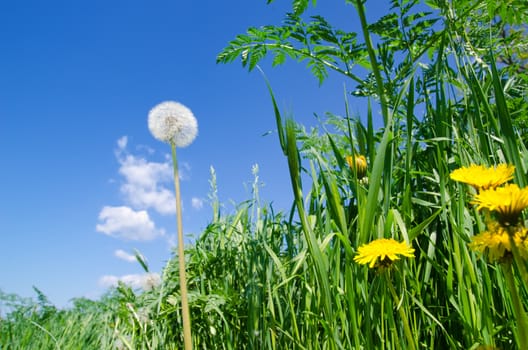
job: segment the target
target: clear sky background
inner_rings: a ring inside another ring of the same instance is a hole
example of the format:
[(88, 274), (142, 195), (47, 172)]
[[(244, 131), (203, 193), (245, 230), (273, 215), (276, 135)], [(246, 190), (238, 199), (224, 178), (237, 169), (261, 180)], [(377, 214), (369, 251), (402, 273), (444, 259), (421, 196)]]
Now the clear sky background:
[[(228, 65), (217, 65), (214, 58), (231, 39), (251, 26), (279, 24), (291, 5), (291, 1), (279, 0), (268, 6), (264, 0), (195, 1), (139, 0), (3, 1), (0, 8), (0, 244), (0, 290), (26, 297), (35, 296), (31, 286), (39, 287), (56, 305), (63, 306), (73, 297), (96, 298), (118, 279), (138, 280), (143, 270), (131, 255), (136, 248), (146, 257), (152, 271), (159, 272), (170, 258), (176, 232), (169, 146), (154, 139), (146, 128), (149, 109), (166, 100), (180, 101), (194, 112), (199, 124), (198, 138), (189, 146), (179, 150), (185, 233), (196, 238), (212, 218), (208, 201), (210, 166), (216, 169), (219, 194), (225, 213), (234, 210), (231, 203), (250, 198), (253, 164), (259, 164), (262, 200), (273, 203), (276, 210), (289, 209), (292, 198), (286, 162), (279, 147), (271, 102), (264, 82), (259, 72), (248, 73), (238, 62)], [(263, 67), (274, 89), (280, 107), (306, 125), (315, 124), (313, 113), (321, 115), (328, 111), (344, 115), (344, 83), (351, 90), (351, 83), (334, 74), (321, 87), (303, 64), (289, 63), (273, 70), (267, 63)], [(343, 1), (319, 1), (316, 11), (346, 29), (357, 30), (357, 18), (352, 6), (345, 6)], [(362, 100), (351, 100), (352, 113), (360, 109)]]

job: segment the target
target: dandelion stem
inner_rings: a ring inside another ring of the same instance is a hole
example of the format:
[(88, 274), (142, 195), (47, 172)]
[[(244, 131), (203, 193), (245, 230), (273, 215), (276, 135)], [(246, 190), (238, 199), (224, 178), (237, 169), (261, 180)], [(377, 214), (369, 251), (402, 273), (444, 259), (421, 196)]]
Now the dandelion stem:
[(511, 261), (501, 264), (505, 277), (508, 288), (510, 292), (513, 304), (513, 310), (517, 323), (517, 327), (518, 349), (528, 349), (528, 319), (525, 311), (520, 299), (515, 282), (513, 274)]
[(528, 272), (524, 261), (521, 257), (517, 246), (514, 238), (515, 234), (515, 230), (510, 228), (509, 227), (508, 232), (509, 240), (511, 249), (516, 265), (521, 276), (522, 281), (525, 286), (528, 282)]
[(412, 335), (407, 316), (405, 311), (403, 307), (399, 303), (399, 299), (397, 295), (394, 287), (390, 277), (388, 268), (384, 273), (387, 283), (389, 289), (394, 300), (395, 305), (399, 313), (401, 319), (403, 323), (405, 337), (407, 338), (409, 349), (414, 350), (416, 349), (415, 341)]
[(174, 178), (176, 201), (177, 228), (178, 242), (178, 255), (179, 267), (180, 289), (181, 294), (182, 316), (184, 336), (184, 350), (192, 350), (191, 324), (190, 319), (190, 315), (188, 301), (185, 265), (184, 241), (183, 232), (181, 202), (179, 175), (176, 153), (176, 147), (174, 143), (171, 143), (173, 165), (174, 171)]

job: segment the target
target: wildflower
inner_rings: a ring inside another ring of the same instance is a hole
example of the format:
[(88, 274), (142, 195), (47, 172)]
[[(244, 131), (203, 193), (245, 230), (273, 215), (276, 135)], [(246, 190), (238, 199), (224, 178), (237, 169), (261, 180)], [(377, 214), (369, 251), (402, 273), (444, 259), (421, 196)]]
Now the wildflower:
[(197, 134), (197, 121), (190, 109), (180, 103), (171, 101), (167, 101), (159, 104), (150, 110), (148, 117), (148, 127), (153, 136), (160, 141), (169, 143), (179, 147), (184, 147), (190, 144), (195, 138)]
[[(512, 249), (509, 234), (507, 229), (497, 223), (489, 225), (488, 230), (473, 237), (469, 246), (471, 250), (481, 253), (486, 255), (490, 262), (499, 261), (503, 261), (507, 258), (512, 256)], [(513, 242), (518, 249), (521, 256), (528, 257), (528, 242), (526, 239), (528, 230), (524, 227), (520, 227), (513, 233)]]
[(367, 162), (365, 156), (361, 155), (349, 156), (351, 155), (347, 156), (346, 157), (346, 161), (351, 169), (354, 171), (358, 179), (362, 179), (365, 175), (367, 170)]
[(479, 191), (497, 187), (512, 179), (515, 168), (513, 165), (501, 164), (495, 167), (485, 167), (481, 165), (475, 165), (473, 164), (468, 167), (463, 167), (455, 170), (450, 174), (450, 178), (455, 181), (465, 183), (472, 186)]
[(141, 280), (141, 287), (144, 291), (148, 291), (152, 290), (156, 287), (161, 284), (161, 278), (159, 274), (155, 273), (146, 273)]
[(358, 248), (358, 254), (354, 257), (354, 261), (360, 264), (369, 264), (369, 268), (373, 268), (377, 265), (386, 266), (390, 266), (393, 262), (397, 260), (402, 256), (413, 258), (414, 249), (406, 244), (405, 242), (398, 242), (393, 239), (377, 239)]
[[(192, 350), (192, 337), (189, 304), (188, 304), (187, 281), (185, 269), (185, 259), (183, 229), (181, 224), (182, 220), (182, 212), (180, 188), (176, 151), (176, 147), (184, 147), (188, 145), (193, 141), (197, 134), (197, 122), (193, 114), (188, 108), (177, 102), (168, 101), (157, 105), (149, 112), (148, 119), (148, 127), (154, 137), (161, 141), (169, 143), (171, 147), (174, 173), (174, 181), (175, 189), (178, 242), (178, 254), (182, 318), (184, 346), (184, 350)], [(154, 277), (145, 284), (145, 288), (151, 288), (158, 280)]]
[(505, 186), (494, 189), (489, 189), (481, 192), (474, 197), (473, 204), (478, 204), (478, 210), (486, 209), (497, 214), (500, 223), (506, 225), (514, 225), (518, 223), (521, 212), (528, 206), (528, 187), (521, 189), (515, 184), (510, 184)]

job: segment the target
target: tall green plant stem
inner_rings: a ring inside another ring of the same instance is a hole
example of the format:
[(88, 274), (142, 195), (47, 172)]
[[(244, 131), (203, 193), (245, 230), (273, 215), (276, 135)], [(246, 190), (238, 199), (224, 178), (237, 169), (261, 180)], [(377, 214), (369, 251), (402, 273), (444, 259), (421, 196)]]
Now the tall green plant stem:
[(390, 184), (392, 176), (392, 168), (389, 164), (392, 162), (393, 144), (388, 142), (392, 139), (392, 118), (390, 118), (386, 95), (383, 81), (372, 42), (366, 18), (366, 12), (364, 4), (365, 0), (355, 0), (356, 9), (361, 23), (361, 27), (370, 61), (372, 71), (376, 81), (376, 87), (382, 111), (385, 130), (381, 141), (377, 149), (377, 153), (375, 157), (370, 178), (372, 181), (368, 193), (366, 214), (361, 221), (360, 234), (361, 242), (365, 242), (369, 231), (371, 230), (375, 212), (374, 207), (378, 205), (377, 197), (380, 185), (383, 177), (384, 187), (383, 191), (385, 197), (383, 205), (384, 214), (387, 214), (389, 206), (390, 190)]
[(510, 245), (514, 260), (521, 276), (521, 280), (526, 287), (528, 283), (528, 273), (524, 259), (520, 255), (519, 250), (516, 244), (514, 239), (516, 232), (519, 228), (510, 226), (508, 229), (508, 233)]
[(180, 289), (181, 296), (182, 316), (184, 336), (184, 350), (192, 350), (192, 343), (191, 328), (190, 315), (188, 301), (187, 282), (186, 277), (184, 243), (183, 231), (180, 187), (178, 166), (176, 152), (176, 147), (173, 142), (171, 145), (174, 174), (174, 180), (176, 200), (177, 231), (178, 239), (178, 255), (179, 267)]
[(407, 316), (406, 312), (402, 306), (398, 307), (399, 299), (397, 295), (394, 287), (392, 283), (388, 268), (383, 273), (385, 276), (387, 284), (393, 298), (395, 305), (398, 310), (398, 312), (403, 323), (404, 333), (408, 343), (409, 349), (414, 350), (416, 349), (415, 341), (412, 335)]
[(379, 97), (382, 110), (382, 114), (384, 119), (384, 126), (387, 126), (389, 116), (386, 97), (384, 87), (383, 79), (382, 79), (375, 52), (370, 35), (366, 18), (365, 6), (364, 5), (365, 0), (355, 0), (356, 7), (361, 25), (362, 32), (364, 37), (365, 43), (371, 64), (372, 71), (374, 75), (376, 82), (377, 88), (377, 92)]
[(502, 263), (501, 265), (503, 272), (505, 276), (507, 286), (510, 292), (513, 304), (513, 310), (517, 323), (517, 327), (518, 349), (528, 349), (528, 318), (526, 314), (525, 310), (518, 293), (513, 274), (512, 262)]
[[(299, 159), (299, 153), (296, 142), (295, 123), (292, 119), (287, 119), (285, 127), (286, 145), (286, 149), (288, 164), (294, 197), (295, 202), (301, 223), (303, 232), (305, 236), (315, 267), (318, 283), (322, 291), (322, 296), (323, 306), (325, 310), (325, 316), (329, 323), (333, 321), (334, 317), (332, 305), (332, 298), (330, 290), (330, 284), (328, 278), (328, 261), (326, 255), (321, 250), (317, 239), (312, 229), (305, 211), (302, 191), (301, 170)], [(335, 331), (332, 335), (334, 342), (330, 345), (331, 349), (335, 349), (335, 344), (338, 343)]]

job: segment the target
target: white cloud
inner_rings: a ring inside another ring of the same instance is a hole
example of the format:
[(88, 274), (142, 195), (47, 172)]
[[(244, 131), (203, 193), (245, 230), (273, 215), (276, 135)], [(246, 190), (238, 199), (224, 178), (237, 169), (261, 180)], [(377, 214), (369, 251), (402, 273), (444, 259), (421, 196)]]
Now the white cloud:
[(114, 252), (114, 254), (115, 256), (120, 259), (131, 263), (137, 262), (136, 256), (133, 254), (128, 253), (123, 250), (119, 249)]
[(155, 150), (147, 145), (139, 145), (135, 148), (139, 151), (141, 151), (148, 154), (154, 154), (155, 152)]
[(192, 207), (197, 210), (199, 210), (203, 208), (203, 201), (202, 199), (197, 197), (193, 197), (191, 200)]
[(191, 167), (189, 163), (187, 162), (182, 162), (178, 164), (179, 179), (183, 181), (188, 180), (190, 179)]
[(146, 210), (137, 211), (125, 206), (114, 207), (108, 206), (104, 206), (99, 215), (99, 219), (101, 223), (96, 225), (96, 230), (113, 237), (131, 240), (151, 240), (164, 235), (164, 230), (156, 228), (155, 224), (150, 218)]
[(126, 200), (133, 206), (139, 208), (152, 208), (161, 214), (171, 214), (175, 212), (175, 199), (173, 193), (162, 184), (172, 179), (172, 168), (168, 162), (161, 163), (153, 162), (149, 162), (142, 158), (137, 157), (133, 155), (128, 155), (119, 159), (120, 165), (119, 173), (125, 178), (125, 182), (121, 187), (121, 191), (125, 196)]
[(128, 137), (126, 136), (122, 136), (122, 137), (118, 139), (117, 143), (118, 145), (118, 149), (120, 150), (125, 150), (128, 142)]
[(121, 166), (119, 170), (120, 174), (124, 176), (127, 182), (138, 186), (150, 189), (155, 189), (160, 182), (165, 182), (172, 179), (172, 168), (168, 162), (161, 163), (153, 162), (149, 162), (142, 158), (131, 155), (126, 155), (125, 157), (119, 159)]
[(151, 208), (155, 209), (159, 214), (171, 214), (175, 212), (175, 199), (173, 193), (164, 188), (154, 190), (150, 190), (134, 184), (127, 183), (122, 185), (121, 188), (122, 193), (125, 194), (128, 203), (135, 207), (144, 209)]
[(117, 285), (119, 281), (119, 277), (111, 275), (103, 275), (99, 280), (98, 284), (103, 287), (107, 288), (110, 287), (117, 286)]
[(170, 235), (166, 236), (167, 243), (169, 247), (170, 250), (174, 249), (177, 245), (177, 235), (175, 234)]
[(159, 274), (155, 273), (146, 273), (144, 274), (131, 274), (120, 276), (108, 275), (102, 276), (99, 280), (99, 285), (106, 288), (111, 287), (117, 286), (118, 282), (121, 282), (128, 285), (133, 288), (141, 288), (144, 290), (150, 290), (161, 283), (161, 278)]
[[(172, 190), (173, 170), (171, 159), (167, 154), (163, 162), (151, 162), (140, 156), (129, 154), (126, 149), (128, 140), (125, 135), (117, 141), (118, 147), (116, 151), (116, 156), (120, 165), (119, 172), (125, 180), (120, 189), (127, 203), (137, 209), (148, 209), (152, 208), (161, 214), (175, 214), (175, 197)], [(190, 166), (186, 163), (182, 163), (181, 168), (180, 175), (186, 173), (190, 170)]]

